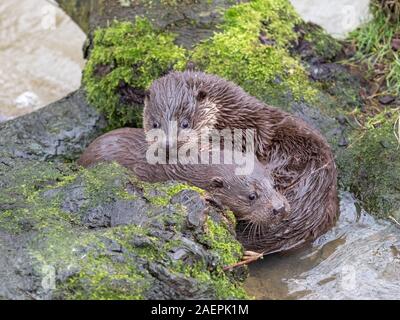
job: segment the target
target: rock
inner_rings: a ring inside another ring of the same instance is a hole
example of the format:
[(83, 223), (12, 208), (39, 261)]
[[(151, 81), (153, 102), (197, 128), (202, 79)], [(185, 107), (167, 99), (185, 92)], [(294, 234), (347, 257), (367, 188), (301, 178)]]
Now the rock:
[(392, 41), (392, 48), (395, 52), (396, 51), (400, 50), (400, 38), (394, 38)]
[(396, 100), (396, 98), (394, 96), (386, 95), (384, 96), (383, 96), (379, 98), (379, 102), (384, 105), (386, 105), (390, 104)]
[(338, 143), (339, 147), (344, 147), (348, 146), (348, 142), (345, 136), (343, 135), (341, 135)]
[(336, 118), (336, 119), (339, 123), (341, 125), (345, 125), (347, 122), (347, 120), (345, 116), (341, 114), (342, 115), (338, 115)]
[[(85, 0), (57, 0), (58, 3), (87, 34), (99, 27), (103, 27), (108, 26), (111, 19), (117, 17), (122, 21), (133, 21), (136, 16), (143, 16), (154, 22), (157, 28), (169, 30), (177, 35), (177, 43), (189, 48), (200, 41), (211, 36), (216, 29), (217, 24), (221, 22), (221, 11), (235, 4), (235, 1), (229, 2), (221, 0), (207, 1), (187, 1), (177, 3), (173, 1), (163, 2), (155, 1), (151, 2), (147, 1), (128, 1), (110, 0), (105, 3), (97, 1), (89, 2)], [(129, 6), (122, 4), (129, 2)]]
[(400, 178), (400, 156), (398, 148), (399, 143), (393, 129), (397, 123), (398, 119), (398, 114), (394, 113), (383, 121), (381, 119), (382, 115), (378, 115), (373, 121), (380, 124), (379, 126), (371, 127), (365, 130), (353, 130), (349, 137), (349, 147), (342, 153), (338, 159), (338, 164), (341, 169), (342, 183), (353, 191), (361, 202), (364, 208), (369, 212), (381, 217), (386, 217), (393, 216), (399, 219), (399, 212), (400, 198), (398, 190), (398, 182)]
[(13, 157), (30, 159), (47, 160), (73, 159), (82, 153), (84, 149), (96, 136), (100, 134), (105, 127), (106, 123), (101, 115), (93, 108), (87, 104), (83, 90), (79, 90), (63, 99), (35, 112), (0, 124), (0, 149), (2, 153), (8, 153)]
[[(77, 168), (73, 163), (68, 164), (65, 160), (74, 159), (108, 125), (102, 116), (87, 103), (83, 91), (79, 90), (62, 100), (40, 110), (0, 125), (0, 299), (167, 299), (210, 298), (214, 299), (243, 298), (247, 297), (240, 284), (245, 279), (236, 277), (235, 272), (222, 273), (224, 265), (235, 263), (241, 259), (243, 249), (235, 239), (231, 220), (216, 217), (224, 215), (223, 211), (209, 204), (188, 186), (172, 183), (150, 185), (141, 182), (117, 165), (104, 165), (89, 170)], [(230, 250), (221, 252), (221, 240)]]
[[(26, 159), (13, 159), (13, 166), (0, 165), (1, 182), (0, 203), (8, 203), (7, 209), (0, 205), (0, 295), (1, 299), (210, 299), (247, 298), (241, 286), (241, 279), (235, 276), (235, 272), (222, 272), (223, 266), (240, 261), (242, 254), (242, 248), (235, 239), (232, 227), (221, 211), (208, 204), (190, 187), (175, 183), (158, 184), (154, 185), (143, 183), (116, 164), (101, 165), (89, 170), (77, 170), (67, 165)], [(207, 213), (207, 219), (193, 219), (197, 223), (189, 225), (186, 219), (192, 209), (200, 216)], [(229, 251), (221, 251), (220, 240), (228, 247)], [(136, 190), (135, 194), (127, 191), (127, 185)]]

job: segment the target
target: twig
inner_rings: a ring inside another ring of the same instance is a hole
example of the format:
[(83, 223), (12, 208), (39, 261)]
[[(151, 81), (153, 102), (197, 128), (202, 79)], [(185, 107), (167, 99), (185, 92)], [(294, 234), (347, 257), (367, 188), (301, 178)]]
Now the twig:
[[(245, 258), (241, 261), (235, 264), (228, 266), (226, 266), (222, 269), (225, 271), (231, 270), (238, 267), (245, 265), (247, 265), (260, 259), (264, 256), (264, 253), (259, 253), (248, 251), (250, 254), (244, 256)], [(247, 258), (245, 257), (247, 256)]]
[(389, 220), (390, 219), (395, 223), (397, 227), (400, 227), (400, 223), (392, 216), (389, 216)]

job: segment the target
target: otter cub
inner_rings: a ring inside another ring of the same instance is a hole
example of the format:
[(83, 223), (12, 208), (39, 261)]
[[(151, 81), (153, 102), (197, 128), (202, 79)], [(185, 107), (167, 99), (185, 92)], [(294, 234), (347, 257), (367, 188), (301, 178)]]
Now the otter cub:
[(337, 176), (333, 155), (328, 144), (321, 134), (299, 118), (273, 107), (267, 105), (248, 94), (238, 86), (217, 76), (200, 72), (187, 71), (183, 72), (173, 72), (153, 82), (145, 100), (144, 119), (144, 128), (146, 132), (154, 128), (161, 129), (170, 135), (171, 123), (177, 123), (178, 135), (181, 130), (194, 129), (198, 135), (203, 128), (228, 129), (255, 129), (255, 151), (258, 159), (272, 168), (272, 173), (279, 190), (287, 199), (291, 207), (291, 211), (286, 220), (282, 220), (279, 224), (262, 228), (255, 226), (252, 222), (240, 224), (238, 235), (247, 248), (265, 253), (287, 250), (301, 246), (323, 234), (335, 224), (338, 214), (338, 203), (336, 182)]
[(265, 168), (257, 160), (251, 174), (244, 176), (235, 175), (235, 165), (220, 164), (216, 165), (191, 164), (185, 165), (155, 165), (149, 164), (146, 158), (147, 142), (143, 129), (125, 128), (115, 130), (101, 136), (91, 143), (78, 160), (78, 164), (83, 166), (88, 167), (100, 162), (109, 162), (114, 161), (130, 169), (142, 180), (152, 182), (171, 180), (183, 181), (208, 191), (214, 199), (231, 209), (240, 221), (251, 221), (260, 227), (278, 224), (291, 211), (288, 202), (280, 193), (275, 190), (274, 181)]

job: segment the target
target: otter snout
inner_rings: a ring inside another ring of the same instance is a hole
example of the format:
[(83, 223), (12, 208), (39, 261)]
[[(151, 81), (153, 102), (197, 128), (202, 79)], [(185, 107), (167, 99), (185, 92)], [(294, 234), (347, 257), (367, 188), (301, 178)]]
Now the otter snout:
[(286, 210), (285, 205), (282, 204), (282, 206), (276, 207), (273, 208), (272, 211), (274, 215), (276, 215), (286, 213)]
[(276, 216), (279, 215), (280, 215), (284, 218), (289, 214), (290, 210), (290, 206), (286, 199), (280, 199), (280, 198), (273, 201), (272, 202), (272, 214)]

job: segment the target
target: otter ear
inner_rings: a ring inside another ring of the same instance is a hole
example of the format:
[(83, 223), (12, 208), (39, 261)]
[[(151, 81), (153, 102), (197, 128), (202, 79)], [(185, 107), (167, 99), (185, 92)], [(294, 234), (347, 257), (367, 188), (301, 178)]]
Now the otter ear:
[(211, 187), (216, 188), (222, 188), (224, 186), (223, 179), (220, 177), (213, 177), (211, 180)]
[(207, 96), (207, 92), (203, 90), (199, 90), (196, 97), (196, 100), (199, 102), (203, 101)]

